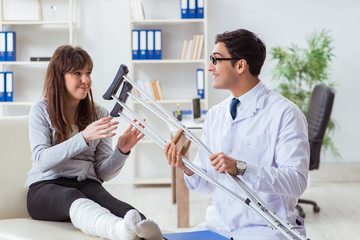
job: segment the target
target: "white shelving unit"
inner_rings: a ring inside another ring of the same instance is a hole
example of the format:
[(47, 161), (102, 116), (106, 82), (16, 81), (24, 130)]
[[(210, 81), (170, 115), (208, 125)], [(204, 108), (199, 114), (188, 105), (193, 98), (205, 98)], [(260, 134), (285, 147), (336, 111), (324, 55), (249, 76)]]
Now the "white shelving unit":
[[(16, 61), (0, 61), (0, 71), (12, 71), (14, 74), (14, 102), (0, 102), (0, 116), (13, 115), (20, 115), (26, 113), (30, 108), (33, 102), (40, 98), (46, 69), (49, 61), (30, 61), (30, 57), (50, 57), (53, 52), (58, 46), (66, 44), (72, 45), (76, 45), (76, 12), (77, 0), (56, 0), (54, 3), (60, 4), (62, 8), (66, 8), (67, 19), (51, 20), (43, 20), (35, 21), (31, 20), (27, 21), (6, 21), (3, 17), (3, 0), (0, 0), (0, 27), (1, 31), (16, 31)], [(53, 41), (52, 36), (55, 32), (59, 32), (60, 38)], [(45, 34), (49, 35), (49, 40), (43, 39), (38, 39)], [(46, 4), (47, 0), (41, 0), (38, 4)], [(50, 52), (42, 50), (49, 45)], [(40, 6), (40, 11), (44, 11), (43, 6)], [(42, 56), (37, 54), (44, 54), (43, 51), (47, 54)], [(35, 29), (33, 33), (31, 29)], [(36, 35), (39, 33), (40, 37)]]
[[(154, 0), (143, 0), (143, 4), (145, 16), (145, 20), (132, 20), (131, 15), (129, 20), (130, 30), (129, 34), (131, 43), (131, 31), (134, 29), (161, 29), (162, 33), (162, 59), (158, 60), (136, 60), (130, 59), (129, 70), (129, 76), (134, 80), (159, 80), (163, 92), (164, 100), (158, 100), (157, 102), (170, 112), (178, 105), (181, 110), (191, 110), (192, 98), (197, 97), (196, 78), (196, 68), (204, 68), (204, 84), (205, 98), (201, 100), (201, 109), (208, 109), (208, 92), (207, 67), (208, 63), (207, 56), (207, 0), (204, 1), (204, 18), (200, 19), (181, 19), (180, 4), (179, 0), (156, 1)], [(171, 170), (161, 148), (149, 140), (142, 140), (135, 148), (131, 155), (133, 166), (133, 184), (171, 184)], [(199, 33), (204, 34), (204, 46), (201, 59), (195, 60), (181, 60), (180, 57), (183, 40), (192, 39), (193, 35)], [(171, 129), (168, 128), (164, 122), (145, 109), (138, 102), (133, 102), (133, 108), (141, 116), (146, 116), (146, 121), (164, 140), (170, 140)], [(164, 5), (160, 8), (155, 6), (160, 4)], [(131, 51), (131, 44), (129, 48)]]

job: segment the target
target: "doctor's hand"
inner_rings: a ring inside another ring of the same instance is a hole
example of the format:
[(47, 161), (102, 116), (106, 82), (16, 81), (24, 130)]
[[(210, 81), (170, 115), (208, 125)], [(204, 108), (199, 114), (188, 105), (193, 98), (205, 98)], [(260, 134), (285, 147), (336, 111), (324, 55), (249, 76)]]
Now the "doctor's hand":
[(227, 172), (231, 175), (235, 175), (234, 176), (238, 173), (238, 171), (236, 166), (237, 160), (232, 158), (221, 152), (213, 154), (208, 158), (210, 158), (211, 164), (214, 168), (214, 170), (220, 173), (223, 173)]
[(181, 155), (180, 151), (177, 151), (177, 148), (175, 144), (173, 143), (167, 143), (166, 147), (165, 145), (164, 153), (166, 157), (168, 160), (168, 164), (172, 166), (172, 167), (176, 167), (182, 169), (186, 174), (190, 176), (194, 174), (195, 173), (185, 166), (181, 158), (180, 153)]
[(113, 137), (116, 134), (111, 132), (117, 128), (116, 126), (119, 122), (116, 121), (112, 122), (110, 121), (114, 118), (110, 116), (106, 117), (105, 117), (93, 122), (90, 124), (81, 132), (86, 143), (88, 143), (95, 140)]
[[(142, 132), (133, 126), (131, 124), (128, 129), (122, 134), (124, 135), (119, 136), (117, 144), (118, 149), (124, 154), (128, 154), (131, 149), (145, 136)], [(141, 124), (139, 124), (139, 126), (144, 128), (145, 127)], [(135, 122), (137, 121), (135, 120), (134, 120)]]

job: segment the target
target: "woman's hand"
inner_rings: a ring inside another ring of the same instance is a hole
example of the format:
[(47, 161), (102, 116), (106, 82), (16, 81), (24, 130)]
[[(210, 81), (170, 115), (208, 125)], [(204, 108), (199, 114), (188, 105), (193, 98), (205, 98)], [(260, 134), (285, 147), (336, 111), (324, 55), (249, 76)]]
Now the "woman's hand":
[(116, 122), (109, 122), (114, 118), (110, 116), (108, 116), (100, 119), (88, 125), (82, 132), (82, 134), (87, 144), (88, 143), (92, 141), (100, 139), (113, 137), (116, 134), (111, 132), (117, 128), (116, 125), (120, 122), (114, 121)]
[[(130, 125), (128, 129), (124, 132), (125, 133), (118, 138), (117, 146), (120, 151), (124, 154), (127, 154), (145, 135), (141, 133), (142, 132), (131, 125)], [(145, 128), (140, 123), (139, 126)]]
[(182, 169), (186, 174), (190, 176), (194, 174), (194, 172), (185, 166), (181, 158), (180, 153), (181, 155), (180, 151), (177, 151), (177, 148), (175, 144), (173, 143), (169, 143), (165, 146), (164, 153), (165, 155), (168, 160), (168, 164), (172, 166), (172, 167), (176, 167)]

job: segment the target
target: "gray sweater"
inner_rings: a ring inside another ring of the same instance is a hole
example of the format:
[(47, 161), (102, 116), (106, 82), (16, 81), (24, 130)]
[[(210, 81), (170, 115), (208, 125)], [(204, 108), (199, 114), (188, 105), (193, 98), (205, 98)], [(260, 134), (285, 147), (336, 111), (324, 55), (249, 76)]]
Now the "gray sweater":
[[(29, 135), (32, 154), (32, 168), (28, 174), (28, 178), (25, 186), (28, 187), (32, 184), (39, 181), (55, 179), (60, 177), (77, 178), (78, 182), (87, 179), (93, 179), (101, 182), (110, 180), (118, 174), (125, 163), (128, 156), (121, 153), (116, 146), (112, 151), (112, 138), (91, 141), (88, 146), (83, 137), (81, 132), (75, 133), (67, 140), (59, 144), (55, 144), (55, 130), (51, 123), (46, 100), (42, 99), (34, 104), (30, 110), (29, 119)], [(107, 110), (97, 105), (96, 109), (99, 119), (109, 115)]]

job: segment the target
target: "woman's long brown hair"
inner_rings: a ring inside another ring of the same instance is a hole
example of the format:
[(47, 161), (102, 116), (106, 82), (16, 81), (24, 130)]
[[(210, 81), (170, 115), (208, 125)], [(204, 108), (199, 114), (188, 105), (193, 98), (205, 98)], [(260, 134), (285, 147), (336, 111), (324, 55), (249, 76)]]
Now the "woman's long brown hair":
[[(66, 106), (65, 101), (65, 81), (64, 79), (65, 73), (73, 72), (82, 69), (87, 65), (91, 71), (93, 67), (93, 61), (87, 52), (81, 48), (67, 45), (57, 47), (49, 63), (46, 74), (43, 92), (44, 96), (47, 100), (49, 114), (52, 124), (55, 129), (55, 144), (65, 141), (72, 129), (71, 124), (65, 116), (65, 111)], [(91, 88), (86, 96), (87, 97), (80, 101), (78, 108), (76, 112), (75, 120), (79, 130), (80, 131), (84, 130), (90, 123), (97, 119)]]

